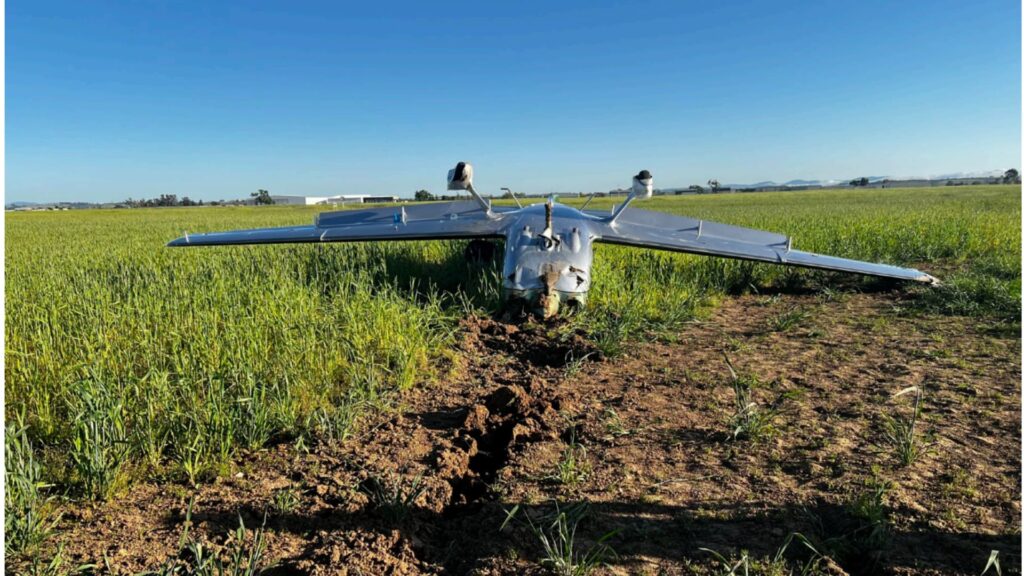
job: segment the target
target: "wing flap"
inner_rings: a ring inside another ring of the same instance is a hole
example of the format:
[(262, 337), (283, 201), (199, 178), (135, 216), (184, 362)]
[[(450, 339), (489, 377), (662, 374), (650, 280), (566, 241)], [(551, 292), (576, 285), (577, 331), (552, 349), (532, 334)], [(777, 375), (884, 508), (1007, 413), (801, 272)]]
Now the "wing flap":
[[(472, 201), (457, 201), (459, 202), (415, 204), (407, 206), (401, 205), (392, 207), (364, 210), (345, 210), (319, 213), (314, 224), (320, 227), (332, 227), (392, 224), (398, 223), (439, 222), (451, 222), (466, 218), (475, 219), (487, 219), (479, 204)], [(494, 207), (492, 211), (499, 214), (514, 209), (509, 207)]]
[(174, 247), (214, 245), (257, 244), (289, 243), (318, 242), (320, 234), (315, 226), (298, 226), (292, 227), (255, 229), (199, 234), (187, 234), (170, 242), (167, 246)]
[[(787, 236), (775, 233), (714, 222), (660, 212), (629, 208), (619, 215), (615, 225), (616, 228), (629, 225), (657, 229), (664, 235), (685, 239), (693, 237), (715, 237), (723, 239), (765, 245), (785, 245), (788, 240)], [(584, 211), (588, 215), (606, 218), (611, 215), (598, 211)]]
[(189, 246), (327, 242), (341, 242), (387, 240), (418, 240), (496, 237), (502, 234), (500, 213), (508, 210), (495, 210), (499, 218), (489, 218), (476, 202), (452, 202), (452, 203), (399, 206), (362, 210), (349, 210), (321, 213), (316, 217), (314, 225), (229, 231), (200, 234), (187, 234), (169, 243), (172, 247)]
[(785, 254), (785, 263), (792, 265), (884, 277), (934, 284), (938, 284), (938, 279), (926, 273), (915, 269), (899, 267), (885, 264), (873, 263), (794, 250)]
[(928, 283), (936, 283), (938, 279), (918, 270), (792, 250), (790, 237), (769, 232), (643, 210), (626, 210), (613, 225), (599, 221), (594, 228), (599, 236), (596, 240), (601, 242), (763, 262), (846, 272)]

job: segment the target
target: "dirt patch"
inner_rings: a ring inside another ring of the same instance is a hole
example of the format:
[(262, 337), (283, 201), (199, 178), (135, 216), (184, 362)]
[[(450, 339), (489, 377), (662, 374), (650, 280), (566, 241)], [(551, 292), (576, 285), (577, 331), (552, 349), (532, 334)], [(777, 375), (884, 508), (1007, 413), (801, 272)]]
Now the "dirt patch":
[[(742, 548), (757, 556), (773, 556), (790, 534), (797, 531), (834, 552), (829, 573), (979, 574), (991, 550), (1000, 550), (1004, 571), (1020, 563), (1020, 340), (974, 319), (907, 315), (901, 293), (881, 291), (826, 300), (814, 295), (747, 296), (727, 299), (712, 317), (611, 360), (600, 359), (582, 336), (551, 325), (512, 325), (485, 319), (465, 320), (460, 353), (464, 365), (452, 379), (406, 393), (397, 412), (372, 416), (360, 435), (340, 445), (319, 445), (306, 452), (287, 444), (239, 456), (232, 476), (195, 489), (173, 484), (143, 483), (106, 506), (66, 505), (59, 536), (71, 563), (107, 561), (122, 573), (152, 568), (175, 551), (188, 502), (192, 498), (192, 533), (218, 551), (242, 518), (248, 528), (266, 523), (267, 563), (277, 573), (326, 574), (516, 574), (540, 571), (541, 547), (522, 521), (500, 530), (507, 511), (518, 504), (520, 517), (540, 518), (573, 501), (589, 505), (576, 539), (584, 549), (608, 531), (617, 557), (599, 571), (610, 573), (700, 573), (716, 565), (704, 547), (735, 556)], [(925, 452), (912, 465), (901, 466), (885, 436), (888, 419), (906, 415), (911, 404), (894, 393), (911, 385), (924, 388), (919, 429)], [(724, 355), (752, 382), (751, 399), (767, 420), (757, 439), (732, 439), (735, 399)], [(574, 468), (564, 475), (570, 455)]]

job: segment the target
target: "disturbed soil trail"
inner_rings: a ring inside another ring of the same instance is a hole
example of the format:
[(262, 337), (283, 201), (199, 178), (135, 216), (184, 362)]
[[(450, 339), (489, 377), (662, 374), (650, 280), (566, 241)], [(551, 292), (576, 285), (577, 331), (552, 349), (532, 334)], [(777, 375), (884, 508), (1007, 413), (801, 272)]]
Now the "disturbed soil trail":
[[(67, 507), (59, 528), (70, 563), (105, 562), (122, 573), (153, 568), (176, 552), (189, 500), (193, 500), (191, 535), (219, 549), (242, 518), (248, 528), (264, 523), (270, 574), (541, 574), (542, 549), (529, 526), (575, 502), (588, 503), (576, 537), (581, 550), (613, 530), (606, 543), (615, 551), (601, 573), (706, 573), (717, 564), (704, 548), (735, 557), (742, 548), (756, 557), (772, 556), (797, 531), (833, 557), (819, 565), (825, 573), (979, 574), (992, 550), (999, 550), (1004, 570), (1020, 563), (1020, 338), (975, 319), (900, 314), (901, 293), (843, 294), (837, 301), (810, 295), (746, 296), (727, 299), (709, 318), (686, 327), (669, 340), (635, 345), (621, 357), (605, 360), (583, 337), (548, 326), (517, 326), (484, 319), (467, 319), (450, 378), (402, 394), (396, 411), (367, 415), (357, 436), (337, 445), (316, 445), (304, 451), (288, 443), (238, 457), (234, 474), (194, 490), (177, 484), (142, 483), (109, 505)], [(894, 394), (910, 385), (923, 387), (918, 434), (928, 447), (917, 461), (902, 467), (885, 435), (886, 419), (908, 415), (913, 398)], [(733, 438), (735, 399), (725, 355), (748, 383), (761, 420), (757, 439)], [(790, 544), (794, 561), (808, 558), (806, 546)], [(518, 513), (503, 529), (508, 511), (518, 504)]]

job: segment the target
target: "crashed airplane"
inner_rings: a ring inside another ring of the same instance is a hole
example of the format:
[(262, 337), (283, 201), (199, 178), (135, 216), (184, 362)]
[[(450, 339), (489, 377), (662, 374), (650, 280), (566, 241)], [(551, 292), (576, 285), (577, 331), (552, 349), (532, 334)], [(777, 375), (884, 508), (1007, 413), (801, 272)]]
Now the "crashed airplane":
[(650, 199), (653, 193), (653, 177), (645, 169), (633, 177), (630, 195), (610, 211), (579, 209), (556, 202), (552, 195), (546, 202), (522, 206), (493, 206), (472, 187), (473, 171), (471, 165), (462, 161), (448, 173), (448, 190), (468, 190), (473, 200), (318, 213), (313, 225), (186, 235), (167, 244), (174, 247), (220, 245), (459, 239), (504, 241), (503, 299), (525, 302), (544, 318), (584, 305), (590, 285), (594, 243), (598, 242), (829, 270), (933, 284), (938, 280), (918, 270), (809, 253), (793, 249), (792, 238), (778, 234), (629, 207), (634, 200)]

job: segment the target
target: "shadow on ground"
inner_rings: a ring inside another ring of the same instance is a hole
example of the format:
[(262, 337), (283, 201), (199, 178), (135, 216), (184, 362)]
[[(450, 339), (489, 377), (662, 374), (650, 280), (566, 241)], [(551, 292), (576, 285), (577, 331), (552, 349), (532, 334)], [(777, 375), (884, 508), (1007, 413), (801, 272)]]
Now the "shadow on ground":
[[(926, 527), (898, 529), (870, 525), (851, 515), (845, 506), (822, 502), (796, 507), (774, 507), (766, 503), (704, 504), (695, 508), (633, 502), (591, 503), (579, 524), (577, 550), (584, 550), (607, 532), (615, 532), (607, 542), (618, 556), (608, 562), (632, 570), (664, 560), (677, 564), (688, 562), (706, 563), (711, 557), (702, 547), (733, 557), (745, 549), (753, 558), (774, 556), (794, 531), (806, 536), (811, 544), (834, 559), (842, 570), (852, 575), (891, 573), (902, 568), (937, 570), (946, 573), (981, 573), (992, 550), (999, 550), (1002, 566), (1011, 570), (1020, 564), (1020, 536), (945, 532)], [(305, 573), (314, 565), (326, 568), (332, 565), (330, 548), (336, 543), (353, 544), (346, 538), (353, 534), (380, 534), (385, 542), (396, 530), (423, 566), (455, 574), (464, 574), (480, 568), (510, 568), (505, 559), (515, 557), (539, 564), (543, 550), (526, 521), (527, 515), (538, 528), (550, 525), (555, 509), (553, 505), (519, 503), (516, 517), (502, 530), (503, 523), (514, 504), (483, 501), (447, 507), (441, 514), (415, 507), (401, 522), (389, 521), (373, 510), (354, 513), (327, 511), (313, 516), (300, 513), (268, 514), (264, 528), (268, 533), (287, 532), (304, 536), (317, 534), (296, 556), (282, 560), (268, 572), (274, 574)], [(240, 516), (247, 526), (260, 526), (265, 511), (246, 507), (234, 514), (193, 514), (194, 522), (210, 522), (227, 532), (236, 527)], [(813, 558), (809, 548), (797, 541), (789, 545), (785, 557), (798, 562)], [(179, 523), (180, 519), (169, 515), (163, 520), (167, 526)], [(560, 504), (562, 511), (572, 507), (572, 501)]]

